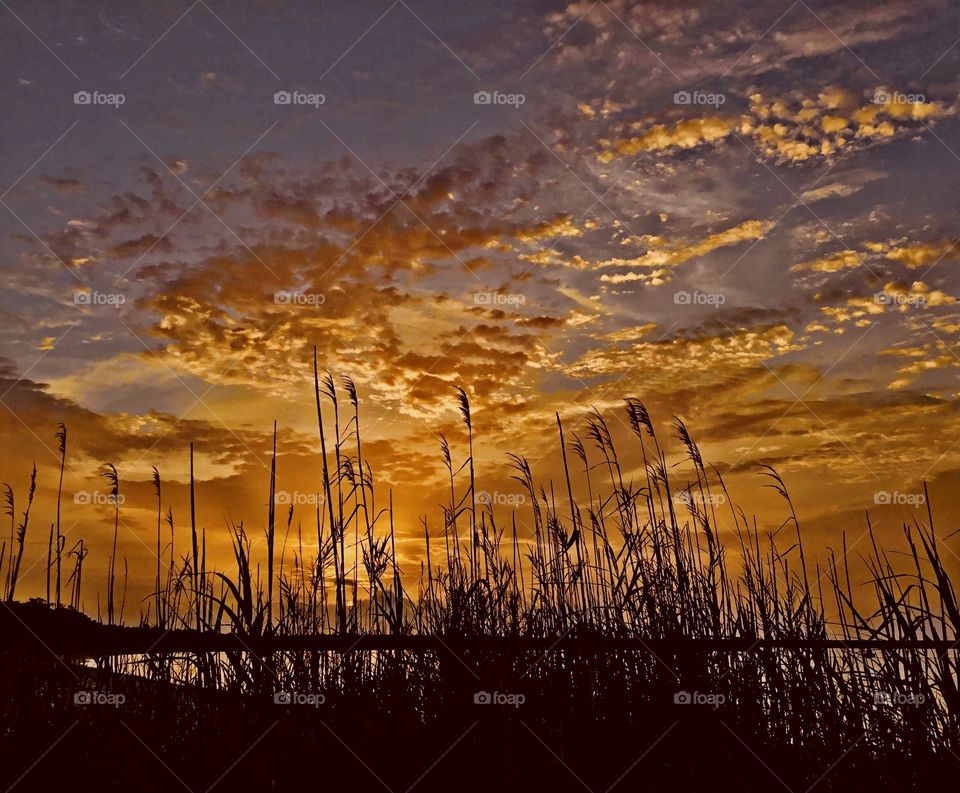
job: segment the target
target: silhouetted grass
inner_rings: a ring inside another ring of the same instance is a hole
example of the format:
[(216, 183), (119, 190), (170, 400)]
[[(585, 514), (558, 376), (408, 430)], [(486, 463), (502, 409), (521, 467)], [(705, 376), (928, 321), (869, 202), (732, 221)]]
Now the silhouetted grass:
[[(378, 714), (396, 725), (444, 724), (452, 714), (473, 712), (472, 693), (491, 690), (524, 694), (524, 706), (516, 710), (529, 730), (571, 729), (583, 738), (584, 724), (607, 724), (601, 733), (612, 747), (623, 735), (675, 717), (696, 724), (691, 740), (726, 738), (763, 748), (808, 783), (842, 756), (852, 769), (883, 762), (885, 780), (914, 780), (921, 766), (949, 763), (960, 750), (957, 649), (935, 650), (910, 645), (909, 641), (956, 642), (960, 613), (927, 500), (926, 515), (903, 527), (906, 564), (894, 566), (866, 519), (871, 552), (863, 561), (871, 575), (866, 588), (851, 579), (845, 537), (841, 557), (809, 558), (803, 530), (784, 480), (771, 467), (761, 473), (783, 499), (787, 518), (767, 536), (733, 502), (719, 471), (707, 465), (683, 422), (674, 424), (692, 473), (682, 488), (671, 483), (667, 456), (643, 402), (633, 396), (625, 401), (626, 426), (639, 464), (639, 482), (631, 476), (604, 416), (592, 410), (579, 431), (569, 432), (557, 414), (558, 453), (565, 478), (557, 485), (536, 481), (527, 458), (509, 455), (512, 475), (527, 501), (509, 512), (479, 499), (473, 455), (474, 425), (467, 393), (459, 388), (454, 395), (469, 439), (464, 459), (440, 436), (440, 454), (450, 482), (438, 529), (423, 516), (424, 560), (415, 582), (404, 581), (396, 553), (392, 492), (378, 509), (374, 475), (362, 456), (360, 402), (354, 382), (342, 381), (353, 414), (343, 427), (335, 380), (313, 366), (322, 468), (314, 514), (303, 515), (291, 540), (294, 509), (288, 510), (283, 538), (276, 513), (276, 424), (269, 483), (265, 578), (251, 555), (251, 541), (243, 523), (231, 524), (233, 570), (206, 569), (205, 532), (197, 533), (193, 449), (190, 450), (191, 552), (175, 561), (173, 513), (167, 512), (169, 559), (165, 576), (161, 568), (162, 493), (157, 471), (157, 591), (152, 595), (154, 622), (165, 629), (231, 632), (245, 649), (100, 658), (99, 665), (164, 683), (261, 698), (278, 691), (321, 693), (334, 710)], [(435, 636), (445, 649), (359, 651), (253, 651), (268, 636)], [(105, 467), (116, 511), (107, 589), (107, 623), (122, 621), (114, 606), (119, 483), (115, 468)], [(13, 599), (35, 481), (16, 535), (20, 545), (7, 555), (7, 600)], [(745, 650), (705, 649), (683, 640), (735, 639), (748, 644)], [(76, 557), (70, 603), (80, 605), (82, 541), (70, 553)], [(815, 644), (827, 639), (887, 642), (882, 650)], [(317, 555), (304, 558), (303, 518), (315, 523)], [(710, 708), (683, 705), (684, 692), (709, 698)], [(733, 554), (722, 540), (718, 511), (725, 510)], [(640, 641), (644, 648), (602, 644), (608, 638)], [(8, 516), (15, 518), (13, 492), (7, 489)], [(566, 651), (563, 641), (577, 639), (581, 652)], [(755, 648), (752, 643), (773, 640), (786, 646)], [(605, 647), (595, 653), (582, 653), (584, 643)], [(518, 514), (530, 536), (521, 538), (517, 530)], [(535, 650), (524, 649), (523, 640), (540, 640)], [(507, 651), (494, 638), (516, 640)]]

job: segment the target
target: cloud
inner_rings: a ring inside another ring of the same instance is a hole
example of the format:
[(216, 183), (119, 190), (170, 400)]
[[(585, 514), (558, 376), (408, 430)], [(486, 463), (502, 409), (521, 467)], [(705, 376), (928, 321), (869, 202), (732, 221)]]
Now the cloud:
[[(820, 4), (813, 13), (773, 4), (659, 3), (584, 0), (545, 11), (539, 4), (498, 4), (482, 29), (470, 24), (445, 41), (481, 74), (521, 73), (542, 56), (525, 81), (529, 101), (505, 123), (493, 113), (450, 150), (445, 125), (430, 124), (438, 96), (455, 97), (447, 70), (420, 69), (386, 104), (367, 95), (401, 72), (389, 48), (337, 71), (335, 90), (354, 104), (329, 103), (326, 117), (377, 174), (320, 137), (297, 139), (285, 123), (230, 171), (205, 200), (222, 221), (195, 202), (181, 182), (149, 156), (125, 164), (110, 147), (78, 147), (68, 170), (23, 179), (12, 204), (46, 245), (21, 229), (8, 240), (12, 249), (0, 336), (17, 365), (0, 366), (6, 389), (33, 362), (47, 384), (20, 382), (3, 403), (14, 409), (0, 432), (14, 460), (38, 460), (48, 506), (57, 456), (50, 451), (57, 419), (69, 424), (77, 487), (96, 487), (95, 467), (109, 459), (124, 467), (131, 570), (154, 518), (148, 465), (161, 467), (179, 526), (185, 512), (186, 448), (197, 444), (200, 522), (210, 529), (211, 559), (232, 558), (219, 541), (224, 509), (256, 526), (263, 518), (273, 419), (280, 417), (279, 476), (285, 491), (317, 487), (312, 359), (355, 380), (361, 395), (361, 422), (375, 477), (396, 491), (399, 541), (419, 530), (414, 516), (435, 508), (442, 467), (435, 453), (435, 431), (447, 432), (462, 462), (465, 440), (451, 395), (454, 384), (468, 388), (475, 412), (478, 469), (486, 482), (502, 477), (503, 450), (548, 455), (537, 465), (552, 471), (557, 409), (572, 432), (582, 430), (582, 411), (594, 404), (608, 416), (618, 442), (630, 442), (617, 417), (623, 395), (640, 395), (665, 422), (679, 414), (699, 433), (707, 455), (739, 478), (760, 459), (785, 469), (807, 512), (838, 514), (883, 477), (921, 479), (957, 438), (955, 365), (957, 269), (921, 270), (959, 258), (951, 207), (955, 159), (927, 130), (955, 149), (956, 49), (916, 86), (916, 53), (930, 51), (957, 15), (952, 6), (934, 3)], [(274, 120), (272, 109), (244, 101), (240, 116), (205, 112), (216, 97), (243, 89), (227, 68), (188, 52), (164, 117), (174, 126), (163, 161), (195, 189), (213, 183), (227, 164), (208, 145), (239, 130), (245, 146)], [(72, 305), (74, 288), (112, 293), (117, 275), (142, 257), (124, 281), (125, 310)], [(94, 567), (105, 559), (106, 514), (80, 518)], [(477, 118), (467, 89), (441, 111), (458, 135)], [(725, 306), (677, 306), (666, 283), (691, 291), (723, 291)], [(725, 94), (720, 107), (674, 104), (676, 90)], [(376, 117), (353, 114), (361, 103), (400, 122), (386, 145)], [(203, 97), (202, 136), (182, 111)], [(758, 485), (746, 510), (767, 505)], [(885, 86), (856, 59), (883, 70)]]
[(960, 362), (944, 339), (935, 339), (920, 346), (902, 346), (885, 349), (881, 354), (907, 360), (896, 369), (899, 376), (888, 384), (890, 389), (897, 390), (908, 388), (924, 375), (937, 370), (950, 369), (960, 369)]
[(934, 243), (915, 243), (892, 247), (884, 253), (885, 258), (904, 264), (911, 269), (915, 269), (936, 263), (941, 261), (954, 259), (960, 255), (960, 241), (951, 240)]
[(780, 163), (799, 163), (814, 159), (828, 159), (841, 152), (864, 147), (872, 142), (893, 139), (896, 135), (920, 132), (927, 121), (953, 116), (954, 110), (941, 102), (927, 101), (920, 95), (889, 94), (879, 87), (867, 100), (858, 92), (829, 85), (813, 97), (794, 90), (773, 99), (756, 90), (748, 95), (748, 111), (738, 116), (711, 115), (685, 119), (672, 125), (637, 122), (632, 126), (643, 134), (600, 141), (601, 151), (597, 158), (607, 164), (616, 158), (650, 152), (664, 153), (687, 150), (722, 141), (732, 135), (750, 141), (770, 160)]
[(670, 242), (659, 237), (631, 238), (624, 240), (624, 244), (645, 245), (648, 249), (643, 255), (633, 258), (613, 258), (597, 262), (594, 266), (601, 268), (609, 267), (654, 268), (653, 274), (632, 272), (613, 275), (601, 275), (601, 281), (614, 284), (635, 281), (644, 281), (656, 286), (669, 280), (669, 270), (697, 257), (703, 256), (719, 248), (732, 246), (744, 241), (761, 239), (775, 224), (771, 221), (749, 220), (694, 242)]
[(631, 156), (643, 152), (656, 152), (672, 149), (691, 149), (706, 144), (722, 140), (733, 132), (733, 120), (719, 117), (704, 117), (681, 121), (671, 126), (664, 124), (656, 124), (644, 130), (642, 135), (610, 141), (600, 141), (605, 150), (598, 156), (601, 162), (608, 163), (618, 156)]
[(678, 378), (689, 377), (693, 382), (708, 379), (722, 379), (733, 369), (757, 367), (761, 362), (787, 352), (801, 349), (793, 343), (794, 333), (785, 325), (777, 325), (766, 328), (740, 329), (720, 335), (700, 335), (689, 338), (677, 338), (654, 341), (640, 341), (624, 348), (593, 349), (565, 368), (566, 372), (572, 376), (582, 378), (627, 371), (642, 372), (651, 379), (648, 387), (666, 386)]
[(64, 195), (81, 194), (85, 192), (85, 188), (83, 184), (79, 179), (63, 177), (48, 177), (43, 177), (43, 181), (50, 185), (59, 193)]
[(825, 273), (834, 273), (846, 269), (858, 267), (862, 265), (866, 257), (864, 253), (852, 250), (842, 250), (816, 260), (795, 264), (791, 269), (795, 271), (809, 271)]

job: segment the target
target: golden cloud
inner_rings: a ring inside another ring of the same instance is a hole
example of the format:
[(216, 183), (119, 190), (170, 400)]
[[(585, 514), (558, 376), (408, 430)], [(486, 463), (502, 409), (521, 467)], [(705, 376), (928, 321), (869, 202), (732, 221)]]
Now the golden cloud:
[(785, 324), (754, 329), (741, 329), (721, 335), (704, 334), (691, 338), (676, 338), (658, 341), (635, 343), (625, 349), (593, 349), (564, 369), (568, 374), (580, 378), (614, 374), (630, 370), (641, 372), (650, 379), (649, 388), (661, 384), (667, 388), (679, 378), (721, 378), (732, 370), (755, 367), (763, 361), (784, 353), (802, 349), (793, 342), (794, 334)]
[(865, 254), (852, 250), (843, 250), (815, 260), (794, 265), (790, 270), (797, 271), (810, 271), (831, 273), (860, 266), (865, 258)]
[(771, 221), (749, 220), (693, 243), (669, 242), (658, 236), (649, 236), (637, 238), (629, 238), (623, 242), (647, 246), (649, 250), (641, 256), (632, 258), (614, 258), (597, 262), (594, 266), (599, 268), (612, 267), (656, 268), (655, 273), (643, 273), (631, 272), (623, 274), (601, 276), (601, 281), (614, 284), (635, 281), (641, 281), (657, 286), (669, 280), (669, 268), (676, 267), (691, 259), (702, 256), (720, 248), (735, 245), (743, 241), (761, 239), (775, 224)]
[(935, 243), (918, 243), (892, 248), (885, 253), (885, 258), (905, 264), (909, 269), (915, 269), (936, 262), (955, 258), (960, 255), (960, 240), (949, 240)]
[(608, 163), (618, 156), (629, 156), (646, 151), (660, 151), (673, 148), (682, 149), (690, 149), (704, 144), (721, 140), (731, 134), (735, 120), (716, 117), (706, 117), (686, 120), (670, 126), (665, 124), (657, 124), (649, 128), (641, 135), (629, 138), (602, 142), (608, 149), (599, 155), (600, 162)]
[(620, 156), (631, 156), (639, 153), (690, 149), (722, 140), (735, 132), (753, 139), (767, 157), (778, 161), (794, 163), (831, 156), (842, 149), (876, 140), (892, 138), (902, 131), (914, 131), (928, 121), (951, 115), (954, 111), (939, 102), (926, 102), (924, 98), (878, 89), (867, 102), (859, 93), (831, 85), (814, 98), (797, 93), (771, 100), (758, 92), (749, 95), (748, 111), (738, 117), (707, 116), (683, 120), (672, 125), (660, 123), (647, 127), (640, 121), (633, 128), (643, 130), (642, 134), (600, 142), (602, 150), (598, 157), (605, 164)]

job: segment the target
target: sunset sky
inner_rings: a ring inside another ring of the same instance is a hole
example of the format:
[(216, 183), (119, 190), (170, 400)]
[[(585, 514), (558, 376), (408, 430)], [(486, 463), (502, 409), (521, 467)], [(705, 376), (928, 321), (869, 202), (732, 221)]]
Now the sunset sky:
[[(199, 511), (215, 559), (230, 561), (226, 520), (242, 520), (256, 538), (265, 524), (273, 420), (279, 423), (278, 489), (309, 494), (321, 488), (311, 354), (317, 344), (321, 366), (357, 382), (365, 447), (382, 507), (392, 487), (404, 557), (412, 565), (422, 554), (421, 514), (440, 532), (445, 478), (436, 433), (448, 433), (458, 465), (467, 454), (453, 387), (467, 389), (474, 411), (480, 490), (512, 495), (506, 452), (524, 453), (544, 480), (560, 474), (555, 411), (573, 433), (593, 405), (606, 416), (634, 476), (641, 475), (622, 411), (623, 396), (645, 400), (669, 449), (673, 416), (682, 417), (747, 514), (775, 529), (785, 509), (757, 474), (759, 463), (775, 466), (790, 486), (802, 521), (823, 545), (861, 537), (866, 509), (891, 539), (928, 481), (942, 537), (960, 521), (960, 308), (960, 123), (960, 7), (949, 0), (873, 2), (500, 2), (496, 0), (364, 2), (9, 2), (1, 3), (0, 239), (4, 288), (0, 294), (0, 480), (12, 485), (21, 511), (33, 461), (40, 472), (25, 561), (24, 594), (39, 594), (57, 487), (57, 421), (69, 429), (63, 512), (68, 549), (81, 536), (91, 545), (84, 600), (94, 608), (112, 533), (111, 508), (76, 494), (106, 492), (98, 467), (113, 462), (122, 476), (121, 545), (138, 598), (152, 584), (155, 509), (149, 472), (158, 467), (179, 532), (187, 525), (188, 444), (196, 444)], [(312, 527), (312, 506), (293, 517)]]

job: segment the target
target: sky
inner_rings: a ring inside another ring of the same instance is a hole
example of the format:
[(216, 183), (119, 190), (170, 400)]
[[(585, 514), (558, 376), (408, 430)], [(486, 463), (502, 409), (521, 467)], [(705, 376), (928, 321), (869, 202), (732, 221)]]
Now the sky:
[(308, 527), (320, 478), (311, 362), (354, 381), (360, 396), (360, 424), (381, 507), (393, 490), (404, 562), (414, 569), (423, 554), (422, 515), (436, 538), (446, 482), (437, 433), (448, 434), (457, 466), (468, 453), (453, 389), (461, 385), (471, 399), (479, 480), (500, 513), (517, 504), (521, 533), (529, 520), (505, 455), (525, 454), (544, 481), (561, 475), (555, 413), (573, 433), (594, 406), (606, 417), (632, 476), (642, 476), (622, 409), (624, 396), (647, 403), (682, 481), (686, 471), (670, 425), (680, 416), (746, 513), (775, 530), (786, 509), (757, 473), (764, 463), (784, 475), (811, 541), (827, 546), (863, 538), (866, 512), (892, 544), (928, 489), (938, 530), (946, 538), (960, 519), (958, 179), (960, 175), (960, 7), (947, 0), (872, 2), (469, 2), (111, 2), (4, 2), (0, 3), (0, 266), (0, 480), (10, 484), (22, 512), (32, 462), (39, 473), (25, 560), (24, 592), (41, 593), (48, 529), (56, 510), (58, 421), (69, 429), (62, 515), (68, 550), (81, 536), (92, 550), (84, 576), (88, 609), (105, 572), (113, 523), (100, 466), (116, 464), (124, 497), (120, 542), (136, 603), (153, 582), (155, 515), (151, 468), (156, 465), (179, 533), (187, 523), (188, 444), (195, 444), (199, 513), (214, 559), (230, 562), (227, 521), (243, 521), (258, 543), (266, 521), (273, 422), (278, 422), (278, 485)]

